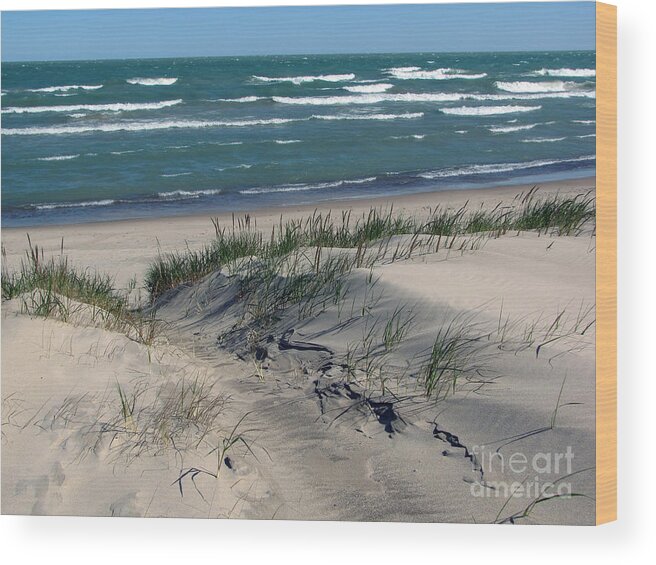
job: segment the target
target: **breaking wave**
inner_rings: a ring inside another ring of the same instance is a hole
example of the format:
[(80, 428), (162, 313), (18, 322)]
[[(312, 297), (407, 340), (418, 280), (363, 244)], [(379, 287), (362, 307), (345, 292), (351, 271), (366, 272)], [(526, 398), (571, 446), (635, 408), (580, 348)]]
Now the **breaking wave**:
[(476, 116), (495, 115), (513, 113), (534, 111), (542, 108), (542, 106), (486, 106), (474, 107), (462, 106), (464, 107), (444, 108), (439, 111), (449, 115), (472, 116)]
[(146, 110), (155, 110), (170, 107), (182, 103), (182, 99), (177, 99), (151, 103), (124, 103), (102, 104), (90, 104), (70, 105), (48, 106), (22, 107), (10, 107), (2, 109), (2, 113), (32, 113), (55, 112), (74, 112), (82, 110), (88, 111), (111, 112), (133, 111)]
[(536, 123), (532, 124), (529, 124), (513, 126), (492, 126), (488, 128), (490, 132), (495, 133), (507, 133), (532, 129), (538, 125), (540, 125)]
[(131, 132), (170, 129), (194, 129), (218, 127), (245, 127), (263, 125), (276, 125), (313, 120), (335, 121), (340, 120), (378, 120), (411, 119), (423, 117), (423, 112), (417, 113), (391, 114), (373, 114), (315, 115), (304, 118), (277, 118), (224, 121), (182, 120), (170, 120), (141, 122), (131, 121), (73, 126), (48, 126), (4, 129), (0, 132), (4, 135), (56, 135), (75, 134), (91, 132), (110, 132), (127, 131)]
[(552, 69), (542, 68), (530, 74), (538, 76), (568, 77), (596, 77), (596, 70), (587, 68), (581, 69), (564, 68), (556, 69)]
[(561, 92), (576, 89), (578, 85), (572, 82), (559, 81), (543, 82), (529, 82), (525, 81), (509, 82), (504, 82), (498, 81), (494, 83), (497, 88), (504, 91), (516, 93), (528, 93), (551, 92)]
[(104, 86), (101, 84), (99, 85), (75, 85), (53, 86), (46, 87), (33, 89), (28, 89), (29, 92), (44, 92), (48, 93), (59, 92), (67, 92), (71, 90), (96, 90), (101, 88)]
[(524, 143), (550, 143), (562, 141), (566, 139), (566, 137), (559, 137), (557, 138), (536, 138), (526, 139), (520, 140)]
[(353, 95), (297, 97), (273, 96), (272, 100), (276, 103), (298, 105), (330, 106), (341, 105), (365, 105), (386, 102), (417, 103), (428, 102), (451, 102), (468, 100), (485, 101), (530, 100), (535, 100), (551, 98), (569, 98), (576, 97), (595, 98), (595, 91), (563, 91), (561, 92), (526, 93), (490, 94), (464, 93), (378, 93)]
[(337, 181), (311, 184), (290, 184), (273, 187), (247, 189), (238, 191), (240, 194), (249, 195), (284, 192), (295, 192), (340, 187), (346, 185), (357, 185), (375, 181), (377, 177), (368, 177), (366, 178), (347, 180), (341, 180)]
[(168, 78), (164, 77), (158, 78), (152, 78), (134, 77), (136, 78), (126, 79), (126, 82), (133, 85), (154, 86), (167, 86), (175, 84), (179, 78)]
[(202, 190), (197, 190), (193, 191), (183, 190), (178, 190), (167, 192), (161, 192), (156, 195), (162, 199), (169, 199), (192, 198), (198, 198), (202, 196), (209, 196), (219, 194), (222, 192), (221, 189), (206, 189)]
[(559, 164), (582, 162), (595, 160), (595, 155), (589, 155), (575, 158), (564, 159), (539, 160), (524, 162), (506, 163), (502, 163), (479, 165), (472, 165), (461, 167), (456, 167), (419, 174), (420, 178), (433, 179), (472, 175), (508, 172), (519, 170), (537, 168)]
[(274, 82), (272, 83), (289, 82), (298, 85), (309, 82), (321, 81), (326, 82), (335, 82), (350, 81), (356, 78), (352, 72), (347, 74), (320, 75), (312, 76), (275, 77), (270, 77), (253, 75), (254, 79), (261, 82)]
[(40, 210), (48, 210), (66, 208), (91, 207), (100, 206), (106, 206), (111, 205), (117, 203), (117, 200), (109, 199), (103, 199), (105, 200), (86, 201), (82, 202), (68, 203), (38, 204), (34, 206), (35, 209)]
[(441, 68), (427, 71), (417, 67), (397, 67), (383, 70), (389, 75), (400, 80), (438, 80), (461, 79), (478, 79), (486, 77), (487, 73), (468, 74), (467, 72), (462, 70), (449, 68)]
[(343, 87), (344, 90), (355, 93), (381, 93), (393, 88), (394, 85), (387, 83), (379, 83), (377, 84), (373, 84), (354, 86), (347, 86)]
[(79, 157), (81, 155), (79, 154), (73, 154), (71, 155), (62, 155), (46, 157), (37, 158), (36, 160), (41, 161), (58, 161), (71, 160)]

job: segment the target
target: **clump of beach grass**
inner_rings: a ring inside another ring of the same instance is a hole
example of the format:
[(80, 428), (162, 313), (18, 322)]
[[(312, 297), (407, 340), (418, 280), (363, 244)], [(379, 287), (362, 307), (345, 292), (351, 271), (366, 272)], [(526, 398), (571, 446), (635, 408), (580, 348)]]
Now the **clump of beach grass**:
[(418, 382), (423, 388), (427, 397), (432, 397), (439, 400), (456, 391), (460, 380), (482, 374), (485, 369), (488, 345), (487, 340), (488, 334), (481, 328), (472, 315), (461, 316), (457, 315), (439, 328), (427, 359), (421, 367)]
[(33, 244), (28, 234), (28, 248), (18, 271), (10, 272), (7, 267), (5, 249), (2, 250), (3, 259), (2, 274), (2, 300), (20, 299), (21, 311), (26, 314), (48, 318), (54, 318), (67, 322), (72, 321), (75, 317), (85, 318), (91, 323), (112, 331), (124, 333), (131, 339), (150, 346), (159, 333), (160, 323), (156, 318), (153, 309), (147, 314), (129, 307), (127, 294), (116, 292), (112, 277), (86, 269), (80, 269), (70, 265), (68, 258), (64, 253), (63, 240), (59, 255), (46, 258), (43, 248)]
[[(200, 249), (160, 255), (147, 271), (146, 286), (152, 299), (180, 285), (195, 283), (210, 273), (223, 269), (235, 275), (252, 261), (269, 262), (312, 247), (320, 258), (322, 249), (355, 249), (357, 260), (353, 262), (353, 268), (362, 267), (373, 242), (379, 242), (377, 260), (386, 255), (387, 247), (382, 243), (395, 236), (412, 236), (411, 242), (402, 248), (399, 244), (391, 260), (406, 260), (420, 247), (429, 247), (436, 252), (442, 249), (474, 250), (479, 247), (483, 237), (498, 237), (510, 232), (531, 231), (553, 235), (578, 235), (585, 226), (595, 220), (595, 198), (589, 193), (567, 196), (557, 194), (544, 196), (535, 188), (519, 196), (511, 205), (498, 205), (490, 209), (485, 208), (471, 209), (468, 203), (456, 210), (440, 206), (431, 209), (422, 217), (406, 215), (393, 209), (373, 208), (356, 218), (349, 210), (336, 217), (330, 212), (323, 213), (316, 210), (305, 218), (280, 220), (266, 237), (249, 215), (239, 218), (232, 217), (232, 226), (223, 226), (217, 218), (212, 219), (216, 235), (214, 240)], [(462, 238), (471, 235), (478, 236), (473, 239)], [(429, 236), (424, 241), (420, 236)], [(319, 260), (314, 266), (319, 269)]]

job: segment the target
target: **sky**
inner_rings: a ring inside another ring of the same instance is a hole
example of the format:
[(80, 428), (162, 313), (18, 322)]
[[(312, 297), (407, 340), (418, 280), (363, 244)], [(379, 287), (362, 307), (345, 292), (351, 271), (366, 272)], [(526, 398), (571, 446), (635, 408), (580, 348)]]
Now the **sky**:
[(592, 1), (535, 3), (391, 5), (169, 9), (26, 11), (2, 11), (2, 61), (32, 61), (282, 54), (405, 52), (526, 51), (588, 50), (595, 49), (595, 5)]

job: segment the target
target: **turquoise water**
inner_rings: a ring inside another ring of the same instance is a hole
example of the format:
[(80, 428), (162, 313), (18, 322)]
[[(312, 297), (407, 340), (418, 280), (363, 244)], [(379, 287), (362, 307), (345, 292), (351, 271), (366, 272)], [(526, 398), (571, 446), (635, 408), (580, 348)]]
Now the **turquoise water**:
[(454, 188), (577, 177), (595, 173), (595, 54), (591, 52), (552, 53), (406, 54), (285, 56), (27, 63), (2, 64), (2, 221), (5, 226), (89, 221), (241, 209)]

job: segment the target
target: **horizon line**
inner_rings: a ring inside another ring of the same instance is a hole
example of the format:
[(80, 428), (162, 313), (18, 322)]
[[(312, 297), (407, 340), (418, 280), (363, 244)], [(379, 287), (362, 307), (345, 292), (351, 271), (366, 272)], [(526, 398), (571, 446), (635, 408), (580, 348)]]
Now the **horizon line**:
[(354, 52), (322, 52), (288, 53), (248, 54), (214, 55), (173, 55), (157, 57), (142, 57), (134, 56), (118, 58), (106, 57), (83, 59), (14, 59), (10, 60), (0, 59), (0, 64), (11, 63), (54, 63), (77, 62), (104, 61), (156, 60), (173, 59), (198, 59), (248, 57), (298, 57), (324, 55), (332, 56), (369, 55), (440, 54), (467, 54), (490, 53), (535, 53), (596, 52), (596, 49), (572, 49), (526, 50), (502, 50), (443, 51), (386, 51)]

